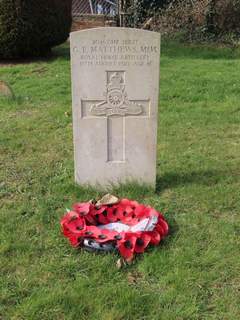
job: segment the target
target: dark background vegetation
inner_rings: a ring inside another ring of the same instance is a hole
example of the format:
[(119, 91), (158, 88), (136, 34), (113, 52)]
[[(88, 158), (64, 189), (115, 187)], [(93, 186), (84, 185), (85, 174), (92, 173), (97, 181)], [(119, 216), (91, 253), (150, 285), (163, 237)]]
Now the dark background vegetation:
[(64, 42), (68, 37), (71, 25), (71, 0), (30, 0), (26, 1), (20, 0), (0, 0), (0, 59), (6, 59), (33, 56), (40, 56), (49, 53), (52, 47)]
[(148, 20), (147, 19), (152, 18), (151, 27), (152, 30), (159, 31), (172, 36), (180, 33), (183, 35), (185, 40), (196, 41), (219, 41), (234, 44), (238, 41), (240, 33), (240, 0), (153, 0), (155, 1), (139, 0), (136, 5), (128, 8), (129, 11), (133, 10), (134, 20), (138, 27)]
[[(169, 37), (180, 37), (181, 40), (195, 42), (220, 42), (229, 45), (234, 48), (238, 46), (240, 33), (240, 0), (137, 0), (139, 1), (127, 0), (123, 9), (126, 14), (126, 26), (142, 28), (150, 18), (151, 22), (146, 28), (156, 31), (159, 31)], [(11, 59), (45, 55), (49, 53), (52, 47), (62, 43), (68, 38), (71, 26), (71, 0), (30, 0), (26, 1), (22, 0), (0, 0), (0, 59)]]

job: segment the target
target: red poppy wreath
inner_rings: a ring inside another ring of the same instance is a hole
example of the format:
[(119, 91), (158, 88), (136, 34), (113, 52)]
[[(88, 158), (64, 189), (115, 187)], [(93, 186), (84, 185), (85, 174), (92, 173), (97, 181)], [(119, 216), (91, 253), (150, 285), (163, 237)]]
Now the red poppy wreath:
[(149, 206), (145, 206), (135, 201), (124, 199), (119, 200), (117, 197), (107, 194), (97, 202), (91, 200), (90, 202), (74, 204), (72, 210), (67, 212), (61, 220), (62, 229), (64, 236), (68, 238), (72, 246), (77, 247), (82, 246), (90, 250), (94, 250), (109, 251), (117, 248), (123, 258), (127, 261), (131, 261), (136, 253), (143, 253), (149, 244), (156, 245), (168, 234), (168, 225), (162, 214)]

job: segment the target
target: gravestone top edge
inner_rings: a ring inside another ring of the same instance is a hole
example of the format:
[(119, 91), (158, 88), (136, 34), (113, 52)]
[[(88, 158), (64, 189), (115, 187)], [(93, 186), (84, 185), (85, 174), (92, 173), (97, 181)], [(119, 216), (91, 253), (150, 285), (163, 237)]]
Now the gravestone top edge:
[(153, 31), (140, 29), (135, 28), (119, 27), (98, 27), (94, 28), (75, 31), (70, 33), (70, 39), (73, 37), (79, 35), (77, 34), (89, 33), (93, 33), (97, 31), (109, 31), (107, 32), (116, 31), (128, 31), (134, 33), (143, 33), (154, 36), (154, 35), (157, 37), (161, 37), (161, 33)]

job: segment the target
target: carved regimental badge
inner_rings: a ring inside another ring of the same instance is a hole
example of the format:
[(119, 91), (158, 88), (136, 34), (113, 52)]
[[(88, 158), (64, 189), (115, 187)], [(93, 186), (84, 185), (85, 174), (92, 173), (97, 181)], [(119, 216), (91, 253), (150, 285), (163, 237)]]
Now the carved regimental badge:
[(138, 115), (142, 114), (143, 110), (143, 106), (134, 102), (128, 100), (127, 94), (125, 90), (125, 83), (123, 75), (123, 72), (111, 72), (107, 80), (106, 91), (103, 95), (107, 98), (103, 101), (98, 103), (91, 106), (90, 111), (91, 115), (98, 116), (107, 116), (116, 115), (120, 116), (133, 115)]

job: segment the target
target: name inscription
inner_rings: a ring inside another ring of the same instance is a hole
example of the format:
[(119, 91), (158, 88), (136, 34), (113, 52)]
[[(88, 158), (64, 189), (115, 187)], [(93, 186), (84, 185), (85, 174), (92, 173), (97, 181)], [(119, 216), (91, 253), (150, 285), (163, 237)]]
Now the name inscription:
[(80, 61), (80, 66), (87, 66), (91, 67), (100, 66), (114, 66), (118, 67), (139, 66), (150, 66), (152, 63), (152, 54), (159, 53), (159, 49), (157, 46), (149, 45), (144, 44), (139, 42), (139, 40), (130, 40), (128, 39), (124, 40), (113, 39), (109, 40), (92, 40), (88, 43), (80, 44), (72, 49), (74, 53), (78, 53)]

